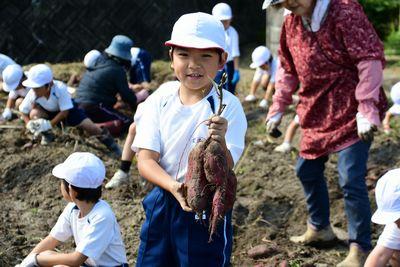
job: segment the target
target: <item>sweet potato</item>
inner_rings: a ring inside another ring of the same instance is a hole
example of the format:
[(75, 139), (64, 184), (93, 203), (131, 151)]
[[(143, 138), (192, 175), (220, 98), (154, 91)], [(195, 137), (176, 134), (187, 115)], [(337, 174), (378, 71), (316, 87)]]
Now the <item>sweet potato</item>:
[(206, 176), (207, 181), (212, 184), (218, 187), (222, 186), (226, 181), (228, 173), (228, 168), (225, 153), (222, 147), (218, 142), (214, 141), (210, 141), (205, 150), (204, 157), (204, 168)]
[(222, 220), (225, 214), (225, 207), (224, 203), (225, 195), (225, 191), (222, 187), (218, 187), (215, 192), (212, 203), (212, 208), (209, 220), (209, 234), (210, 234), (209, 238), (209, 242), (213, 241), (212, 240), (212, 236), (216, 231), (219, 221)]

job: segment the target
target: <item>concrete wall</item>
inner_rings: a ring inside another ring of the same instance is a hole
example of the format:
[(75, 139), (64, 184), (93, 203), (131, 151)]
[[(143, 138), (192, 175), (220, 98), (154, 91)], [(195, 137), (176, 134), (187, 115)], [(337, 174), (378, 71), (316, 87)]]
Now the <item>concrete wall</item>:
[(279, 41), (282, 23), (283, 23), (283, 9), (268, 8), (266, 13), (266, 43), (267, 47), (271, 50), (274, 55), (277, 55), (278, 45), (279, 47)]

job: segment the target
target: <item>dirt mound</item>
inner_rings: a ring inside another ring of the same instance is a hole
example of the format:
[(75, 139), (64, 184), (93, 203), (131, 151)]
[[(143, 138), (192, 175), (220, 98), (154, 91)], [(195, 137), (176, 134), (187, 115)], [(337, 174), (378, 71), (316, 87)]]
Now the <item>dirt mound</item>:
[[(232, 261), (234, 266), (273, 266), (285, 260), (292, 266), (314, 266), (318, 264), (334, 265), (346, 255), (347, 248), (343, 242), (339, 242), (331, 248), (318, 249), (293, 245), (288, 240), (291, 235), (300, 233), (305, 230), (306, 214), (305, 203), (300, 183), (295, 176), (294, 169), (297, 153), (282, 155), (272, 150), (277, 145), (266, 142), (262, 111), (257, 109), (255, 104), (245, 105), (246, 112), (251, 114), (246, 140), (248, 145), (242, 158), (236, 168), (238, 180), (237, 202), (234, 207), (233, 217), (234, 233), (234, 247)], [(99, 156), (106, 166), (109, 179), (119, 166), (119, 161), (109, 156), (105, 147), (94, 138), (86, 137), (76, 130), (69, 129), (65, 132), (58, 131), (56, 141), (48, 146), (24, 146), (30, 141), (30, 137), (23, 128), (0, 129), (0, 210), (0, 266), (13, 266), (31, 250), (48, 233), (66, 204), (59, 193), (59, 180), (51, 176), (51, 169), (74, 151), (89, 151)], [(133, 265), (136, 260), (140, 229), (145, 216), (140, 202), (148, 189), (139, 177), (134, 162), (131, 172), (132, 182), (124, 188), (104, 192), (103, 198), (110, 203), (118, 219), (127, 249), (129, 263)], [(390, 135), (378, 134), (371, 150), (367, 180), (370, 190), (371, 203), (374, 203), (373, 189), (377, 178), (389, 169), (400, 167), (399, 141), (400, 133), (396, 130)], [(332, 156), (327, 164), (326, 175), (330, 187), (331, 219), (332, 224), (341, 235), (345, 234), (346, 221), (343, 209), (343, 197), (337, 182), (336, 157)], [(253, 260), (246, 254), (249, 249), (263, 243), (274, 248), (268, 258)], [(243, 69), (241, 85), (247, 89), (251, 76), (251, 72)], [(293, 114), (292, 110), (290, 115), (285, 117), (281, 131), (285, 128)], [(71, 241), (61, 248), (69, 251), (74, 248)], [(21, 122), (13, 121), (7, 125), (22, 126)], [(378, 229), (374, 226), (373, 238), (377, 239)], [(160, 77), (166, 78), (169, 74), (166, 70)], [(246, 92), (240, 91), (238, 96), (243, 97)], [(253, 142), (261, 139), (260, 146)], [(123, 145), (123, 138), (118, 142)]]

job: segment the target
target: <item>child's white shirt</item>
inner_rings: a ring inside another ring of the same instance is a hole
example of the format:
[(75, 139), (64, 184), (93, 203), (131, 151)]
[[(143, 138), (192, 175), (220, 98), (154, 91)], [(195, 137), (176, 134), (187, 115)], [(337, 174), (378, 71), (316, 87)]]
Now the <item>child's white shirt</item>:
[[(173, 178), (177, 178), (178, 181), (182, 182), (187, 171), (188, 157), (191, 150), (199, 141), (204, 140), (208, 137), (208, 126), (201, 122), (209, 119), (213, 114), (211, 105), (207, 98), (212, 97), (214, 104), (215, 112), (218, 110), (219, 102), (216, 90), (213, 88), (208, 95), (198, 102), (192, 105), (188, 106), (183, 105), (179, 97), (179, 89), (180, 83), (170, 83), (171, 88), (163, 88), (163, 93), (153, 94), (143, 103), (140, 119), (137, 124), (137, 132), (134, 141), (132, 145), (132, 149), (137, 152), (139, 148), (144, 149), (148, 149), (160, 153), (160, 158), (159, 165)], [(247, 121), (242, 107), (237, 97), (236, 97), (224, 89), (223, 102), (226, 106), (221, 116), (228, 120), (228, 128), (225, 136), (227, 147), (231, 154), (235, 164), (239, 159), (244, 149), (245, 135), (247, 127)]]
[(239, 43), (239, 37), (237, 31), (231, 26), (229, 26), (225, 31), (226, 48), (226, 52), (228, 52), (228, 55), (227, 62), (232, 61), (234, 57), (238, 57), (240, 56)]
[(389, 113), (393, 115), (400, 115), (400, 105), (396, 104), (393, 104), (389, 110)]
[(16, 64), (14, 60), (13, 60), (9, 57), (6, 55), (0, 53), (0, 78), (2, 78), (2, 73), (7, 66), (14, 64)]
[(269, 68), (268, 70), (264, 70), (261, 68), (260, 67), (256, 68), (253, 79), (253, 81), (257, 82), (261, 82), (262, 76), (267, 75), (269, 75), (270, 79), (269, 83), (275, 83), (275, 78), (277, 70), (278, 64), (278, 59), (274, 58), (269, 66)]
[(68, 110), (73, 108), (73, 103), (70, 95), (67, 89), (67, 85), (60, 81), (55, 81), (51, 88), (50, 95), (48, 99), (45, 97), (39, 97), (38, 99), (34, 91), (35, 90), (30, 90), (24, 99), (19, 108), (22, 113), (27, 114), (31, 111), (34, 104), (36, 103), (46, 110), (50, 112), (55, 112)]
[(391, 223), (386, 225), (378, 240), (377, 244), (384, 247), (395, 250), (400, 250), (400, 230), (395, 223)]
[(89, 214), (82, 218), (78, 218), (80, 212), (75, 203), (69, 203), (59, 217), (56, 223), (49, 235), (62, 242), (64, 242), (73, 236), (76, 246), (76, 250), (89, 258), (84, 262), (90, 266), (117, 266), (127, 262), (125, 247), (121, 236), (120, 229), (114, 214), (107, 202), (99, 200), (93, 207)]
[(28, 93), (30, 89), (31, 88), (25, 88), (25, 87), (17, 90), (13, 90), (9, 92), (8, 98), (11, 99), (15, 100), (16, 99), (19, 97), (26, 97), (26, 96)]

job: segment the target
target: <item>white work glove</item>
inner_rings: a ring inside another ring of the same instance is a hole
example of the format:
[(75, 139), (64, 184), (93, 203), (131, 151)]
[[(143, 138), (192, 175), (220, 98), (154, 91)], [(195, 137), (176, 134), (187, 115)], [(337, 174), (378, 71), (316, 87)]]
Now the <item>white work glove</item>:
[(12, 112), (10, 108), (5, 108), (2, 114), (3, 119), (7, 120), (11, 120), (12, 116)]
[(36, 259), (37, 253), (32, 253), (25, 257), (25, 258), (21, 263), (15, 266), (16, 267), (35, 267), (39, 266)]
[(279, 112), (273, 116), (266, 121), (266, 132), (269, 134), (273, 132), (280, 124), (283, 113), (281, 112)]
[(356, 115), (357, 129), (358, 135), (360, 138), (362, 140), (366, 142), (371, 142), (373, 141), (374, 133), (377, 129), (377, 127), (373, 124), (369, 122), (367, 118), (365, 118), (362, 114), (358, 112)]
[(51, 122), (48, 120), (40, 118), (40, 119), (31, 120), (27, 123), (26, 128), (32, 133), (37, 135), (38, 134), (42, 132), (48, 131), (48, 130), (52, 129)]

